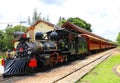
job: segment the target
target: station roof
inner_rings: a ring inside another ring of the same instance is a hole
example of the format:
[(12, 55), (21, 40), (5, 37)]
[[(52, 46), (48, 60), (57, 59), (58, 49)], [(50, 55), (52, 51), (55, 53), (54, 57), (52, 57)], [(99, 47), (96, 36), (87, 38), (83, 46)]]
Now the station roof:
[(62, 26), (62, 28), (64, 28), (69, 29), (67, 28), (72, 29), (73, 29), (79, 33), (80, 34), (88, 34), (89, 35), (97, 38), (105, 41), (109, 41), (106, 39), (104, 39), (104, 38), (94, 34), (95, 33), (92, 33), (80, 27), (69, 22), (65, 22)]
[(104, 40), (99, 38), (86, 34), (79, 34), (82, 36), (86, 36), (93, 39), (98, 40), (103, 42), (107, 42)]
[[(58, 28), (60, 29), (55, 30), (55, 32), (63, 34), (68, 34), (69, 33), (74, 35), (78, 35), (78, 33), (72, 32), (67, 30), (63, 28)], [(47, 34), (49, 34), (54, 31), (48, 31)]]
[(26, 32), (27, 32), (32, 29), (33, 31), (35, 27), (35, 26), (41, 22), (42, 22), (48, 25), (49, 26), (55, 27), (53, 26), (55, 25), (49, 22), (47, 22), (43, 20), (38, 20), (37, 22), (29, 27), (28, 28)]

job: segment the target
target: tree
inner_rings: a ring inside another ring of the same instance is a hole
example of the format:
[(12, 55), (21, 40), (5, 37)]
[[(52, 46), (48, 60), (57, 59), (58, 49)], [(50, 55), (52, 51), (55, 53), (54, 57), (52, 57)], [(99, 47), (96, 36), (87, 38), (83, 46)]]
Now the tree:
[(71, 17), (67, 19), (63, 18), (65, 17), (60, 17), (58, 23), (56, 24), (61, 26), (63, 24), (68, 21), (74, 24), (87, 30), (91, 32), (92, 32), (91, 26), (92, 25), (83, 20), (78, 17), (73, 18)]
[(14, 32), (19, 31), (21, 30), (22, 27), (22, 33), (23, 31), (24, 33), (27, 29), (27, 27), (25, 26), (17, 25), (13, 27)]
[(119, 31), (116, 41), (117, 39), (117, 44), (120, 45), (120, 33)]
[(9, 50), (8, 49), (12, 50), (14, 47), (13, 42), (12, 44), (14, 31), (12, 27), (7, 27), (5, 30), (4, 42), (5, 44), (5, 50)]
[(63, 17), (59, 17), (59, 20), (57, 24), (58, 25), (60, 26), (66, 22), (68, 21)]
[(7, 26), (4, 32), (2, 31), (0, 31), (0, 40), (1, 38), (0, 43), (0, 51), (2, 51), (3, 52), (9, 50), (7, 49), (13, 50), (14, 47), (13, 42), (14, 36), (13, 38), (14, 32), (19, 31), (20, 31), (21, 26), (22, 27), (22, 31), (25, 32), (27, 28), (26, 26), (17, 25), (17, 26), (12, 27), (14, 26)]
[(0, 51), (4, 51), (5, 50), (5, 46), (4, 37), (5, 33), (1, 30), (0, 31)]
[(39, 20), (43, 20), (49, 22), (49, 16), (47, 14), (47, 17), (42, 17), (42, 16), (41, 12), (38, 12), (37, 9), (34, 9), (33, 13), (32, 20), (30, 19), (31, 17), (29, 15), (28, 20), (28, 24), (32, 25), (38, 21)]

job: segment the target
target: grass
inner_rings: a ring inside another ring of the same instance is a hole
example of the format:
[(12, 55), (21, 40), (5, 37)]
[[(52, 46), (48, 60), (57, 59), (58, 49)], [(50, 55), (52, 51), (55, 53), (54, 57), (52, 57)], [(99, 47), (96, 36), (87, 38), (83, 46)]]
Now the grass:
[(120, 83), (120, 77), (119, 77), (115, 74), (114, 73), (112, 69), (113, 67), (119, 64), (120, 64), (120, 54), (116, 54), (118, 55), (115, 55), (110, 58), (97, 66), (96, 67), (95, 69), (94, 69), (90, 72), (78, 82), (76, 83)]
[(0, 55), (0, 66), (1, 64), (1, 59), (6, 58), (6, 56), (4, 55)]
[(0, 65), (2, 65), (1, 60), (0, 58)]
[(4, 55), (0, 55), (0, 59), (5, 58), (7, 57)]

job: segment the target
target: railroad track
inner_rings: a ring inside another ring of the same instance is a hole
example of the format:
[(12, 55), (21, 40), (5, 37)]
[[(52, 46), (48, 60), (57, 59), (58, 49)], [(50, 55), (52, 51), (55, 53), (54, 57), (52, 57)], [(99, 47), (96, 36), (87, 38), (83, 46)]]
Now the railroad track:
[(2, 74), (1, 76), (0, 74), (0, 83), (5, 82), (3, 81), (7, 80), (11, 78), (3, 78)]
[(0, 76), (0, 83), (4, 83), (4, 81), (8, 80), (14, 77), (15, 76), (13, 76), (6, 78), (3, 77), (1, 73)]
[[(41, 72), (36, 74), (32, 76), (33, 75), (27, 76), (16, 77), (2, 78), (4, 77), (0, 76), (0, 83), (11, 83), (15, 82), (14, 80), (18, 81), (19, 83), (23, 83), (27, 82), (32, 83), (73, 83), (77, 81), (85, 75), (92, 69), (97, 65), (108, 58), (109, 57), (110, 57), (115, 50), (114, 48), (114, 50), (110, 50), (110, 51), (103, 54), (100, 54), (101, 56), (97, 57), (98, 58), (93, 59), (94, 56), (90, 56), (91, 57), (92, 57), (90, 61), (88, 62), (87, 62), (83, 60), (78, 62), (80, 62), (80, 65), (76, 66), (78, 67), (73, 68), (73, 70), (69, 72), (65, 73), (63, 71), (59, 71), (60, 70), (64, 70), (64, 68), (63, 67), (52, 69), (51, 71), (45, 72)], [(58, 71), (60, 72), (65, 74), (63, 75), (58, 75)], [(66, 72), (68, 68), (65, 68), (65, 70)], [(70, 66), (69, 64), (67, 67)], [(87, 57), (88, 59), (90, 58), (88, 57)], [(82, 63), (81, 63), (82, 61), (84, 62)], [(99, 55), (99, 53), (97, 54), (98, 55)], [(5, 81), (8, 80), (7, 82)], [(96, 57), (96, 54), (95, 56)]]
[[(99, 57), (96, 59), (92, 61), (81, 67), (80, 67), (66, 75), (52, 82), (55, 83), (73, 83), (79, 80), (81, 79), (79, 78), (81, 78), (85, 75), (97, 65), (104, 61), (109, 57), (112, 55), (115, 50), (113, 50), (109, 52), (100, 57)], [(87, 71), (87, 69), (88, 69), (88, 70)], [(81, 75), (81, 73), (82, 73), (82, 74)], [(79, 76), (79, 77), (78, 78), (78, 76)]]

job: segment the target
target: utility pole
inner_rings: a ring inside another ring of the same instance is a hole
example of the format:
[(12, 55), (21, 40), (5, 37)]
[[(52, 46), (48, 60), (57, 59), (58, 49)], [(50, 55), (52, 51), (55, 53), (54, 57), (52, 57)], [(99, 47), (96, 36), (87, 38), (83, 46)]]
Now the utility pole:
[(0, 24), (8, 24), (8, 28), (9, 27), (14, 25), (10, 25), (13, 24), (20, 23), (20, 30), (22, 33), (22, 23), (26, 23), (26, 21), (21, 21), (19, 22), (0, 22)]
[(25, 23), (27, 21), (21, 21), (19, 22), (20, 24), (20, 30), (22, 33), (22, 23)]

